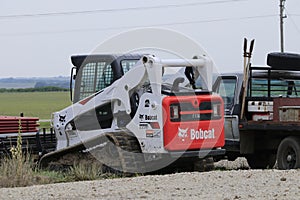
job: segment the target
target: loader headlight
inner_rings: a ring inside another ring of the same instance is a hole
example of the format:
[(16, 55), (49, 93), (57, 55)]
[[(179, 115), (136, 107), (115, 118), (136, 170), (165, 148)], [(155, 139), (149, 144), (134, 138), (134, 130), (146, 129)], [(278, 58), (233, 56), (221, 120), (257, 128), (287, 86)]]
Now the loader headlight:
[(221, 103), (219, 102), (213, 102), (212, 106), (213, 112), (213, 118), (216, 119), (221, 118), (222, 113), (221, 112)]
[(65, 131), (68, 132), (73, 130), (73, 127), (71, 123), (68, 123), (65, 128)]
[(170, 118), (173, 122), (174, 121), (180, 120), (180, 108), (178, 104), (172, 104), (170, 107)]
[(77, 136), (77, 133), (76, 128), (74, 124), (74, 123), (71, 122), (69, 123), (65, 126), (65, 131), (68, 135), (69, 137), (73, 137)]

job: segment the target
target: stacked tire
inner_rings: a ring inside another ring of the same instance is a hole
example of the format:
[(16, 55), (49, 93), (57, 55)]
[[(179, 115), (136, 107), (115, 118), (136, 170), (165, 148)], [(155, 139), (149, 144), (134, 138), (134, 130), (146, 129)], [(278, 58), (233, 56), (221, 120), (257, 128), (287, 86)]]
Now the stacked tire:
[(285, 53), (275, 52), (273, 53), (269, 53), (267, 57), (267, 65), (271, 66), (273, 70), (285, 70), (300, 71), (300, 54), (290, 53)]

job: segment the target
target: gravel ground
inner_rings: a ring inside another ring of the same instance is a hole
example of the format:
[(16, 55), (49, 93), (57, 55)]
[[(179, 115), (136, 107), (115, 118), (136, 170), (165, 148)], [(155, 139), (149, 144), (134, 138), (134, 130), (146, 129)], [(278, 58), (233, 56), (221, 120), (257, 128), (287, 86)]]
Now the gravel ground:
[[(283, 171), (271, 169), (271, 170), (238, 170), (229, 170), (225, 171), (219, 170), (208, 172), (179, 173), (166, 175), (153, 175), (129, 178), (107, 179), (95, 181), (91, 181), (67, 183), (43, 185), (19, 188), (0, 188), (0, 199), (41, 199), (45, 200), (50, 199), (220, 199), (224, 200), (235, 199), (300, 199), (300, 170), (295, 170)], [(245, 160), (239, 160), (239, 162), (228, 162), (222, 161), (216, 165), (219, 167), (224, 166), (230, 168), (239, 168), (239, 165), (245, 169)]]

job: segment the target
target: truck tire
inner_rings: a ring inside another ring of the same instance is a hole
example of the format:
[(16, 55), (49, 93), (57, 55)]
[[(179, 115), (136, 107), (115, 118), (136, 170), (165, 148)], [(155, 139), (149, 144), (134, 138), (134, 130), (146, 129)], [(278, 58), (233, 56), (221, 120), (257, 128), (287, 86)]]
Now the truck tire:
[(276, 154), (273, 154), (269, 152), (256, 152), (255, 154), (251, 154), (246, 156), (247, 161), (250, 168), (253, 169), (270, 169), (274, 167), (276, 160)]
[(280, 144), (278, 148), (277, 157), (278, 169), (284, 170), (289, 169), (293, 169), (300, 168), (300, 139), (295, 137), (288, 137), (284, 139), (283, 139)]
[(267, 65), (271, 66), (273, 68), (271, 69), (284, 70), (294, 70), (299, 71), (300, 69), (300, 56), (299, 54), (289, 53), (282, 53), (276, 52), (274, 53), (269, 53), (267, 57)]

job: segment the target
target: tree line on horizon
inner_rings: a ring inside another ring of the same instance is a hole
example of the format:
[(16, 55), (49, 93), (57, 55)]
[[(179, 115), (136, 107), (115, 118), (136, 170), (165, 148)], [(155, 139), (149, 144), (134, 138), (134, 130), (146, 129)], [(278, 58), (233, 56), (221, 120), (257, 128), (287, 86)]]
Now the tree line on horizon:
[(65, 92), (70, 90), (66, 88), (64, 88), (53, 86), (44, 86), (46, 87), (29, 88), (8, 88), (10, 89), (4, 88), (0, 88), (0, 93), (4, 93), (7, 92), (5, 93), (20, 92)]

